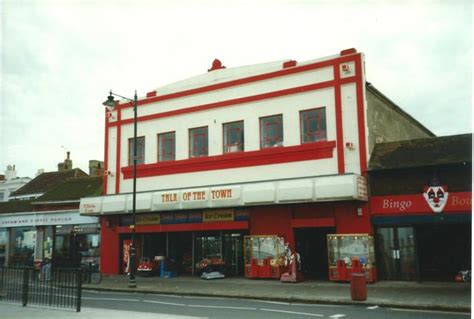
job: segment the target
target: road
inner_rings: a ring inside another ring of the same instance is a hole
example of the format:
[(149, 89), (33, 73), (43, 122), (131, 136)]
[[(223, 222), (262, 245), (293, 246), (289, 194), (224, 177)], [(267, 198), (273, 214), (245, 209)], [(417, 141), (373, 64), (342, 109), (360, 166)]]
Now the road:
[(86, 307), (138, 312), (176, 315), (200, 318), (221, 318), (232, 319), (269, 318), (273, 319), (284, 318), (333, 318), (356, 319), (409, 319), (439, 319), (443, 318), (462, 319), (470, 318), (470, 314), (462, 313), (413, 310), (361, 306), (331, 305), (290, 303), (239, 299), (200, 297), (192, 297), (150, 294), (83, 291), (82, 307)]

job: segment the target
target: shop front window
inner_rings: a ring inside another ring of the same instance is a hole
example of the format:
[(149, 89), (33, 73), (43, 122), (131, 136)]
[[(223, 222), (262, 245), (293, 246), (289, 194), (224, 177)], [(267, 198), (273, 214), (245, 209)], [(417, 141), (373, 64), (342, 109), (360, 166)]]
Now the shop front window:
[(55, 242), (54, 249), (54, 264), (59, 267), (68, 267), (72, 262), (72, 249), (71, 245), (72, 239), (72, 233), (73, 227), (69, 225), (62, 226), (56, 226)]
[(43, 258), (46, 259), (52, 260), (53, 256), (53, 226), (46, 226), (44, 230), (43, 243), (42, 241)]
[(10, 243), (11, 249), (10, 254), (11, 266), (33, 266), (34, 260), (34, 255), (36, 243), (36, 229), (33, 227), (19, 227), (15, 228), (12, 228), (13, 235), (12, 237), (14, 241)]
[(222, 259), (222, 242), (221, 238), (219, 234), (202, 234), (196, 237), (195, 249), (196, 259), (198, 261), (202, 259), (211, 259), (213, 258)]
[(223, 268), (218, 267), (214, 268), (219, 271), (224, 271), (229, 274), (238, 275), (243, 272), (243, 234), (239, 233), (219, 232), (205, 232), (201, 233), (196, 233), (195, 237), (194, 254), (197, 274), (204, 269), (199, 269), (199, 264), (206, 260), (206, 263), (210, 265), (216, 265), (225, 264)]
[(6, 251), (8, 240), (8, 232), (6, 228), (0, 228), (0, 267), (4, 266), (5, 265), (6, 257)]
[(73, 226), (71, 225), (56, 226), (55, 249), (55, 255), (54, 259), (55, 263), (58, 267), (76, 267), (80, 265), (80, 263), (86, 263), (90, 262), (95, 263), (99, 263), (100, 249), (100, 231), (97, 224), (86, 224)]

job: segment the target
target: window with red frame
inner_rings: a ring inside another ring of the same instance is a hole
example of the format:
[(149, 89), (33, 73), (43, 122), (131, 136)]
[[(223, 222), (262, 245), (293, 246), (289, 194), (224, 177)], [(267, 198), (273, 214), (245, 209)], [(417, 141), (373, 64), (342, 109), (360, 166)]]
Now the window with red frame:
[(244, 122), (242, 121), (235, 122), (223, 124), (223, 147), (224, 153), (239, 152), (244, 151)]
[(325, 108), (324, 107), (300, 112), (300, 121), (301, 139), (302, 143), (306, 143), (318, 141), (324, 141), (327, 139), (326, 120)]
[[(144, 164), (145, 148), (145, 137), (141, 136), (143, 137), (137, 137), (137, 164)], [(130, 137), (129, 142), (129, 158), (128, 162), (129, 166), (133, 165), (134, 144), (134, 139)]]
[(160, 162), (167, 161), (171, 161), (175, 160), (175, 132), (170, 132), (166, 133), (158, 134), (158, 161)]
[(272, 116), (260, 118), (260, 144), (261, 148), (266, 148), (279, 146), (283, 146), (283, 132), (282, 119), (282, 115), (276, 115)]
[(190, 158), (208, 156), (208, 126), (191, 129), (189, 131), (189, 141), (190, 145), (189, 154)]

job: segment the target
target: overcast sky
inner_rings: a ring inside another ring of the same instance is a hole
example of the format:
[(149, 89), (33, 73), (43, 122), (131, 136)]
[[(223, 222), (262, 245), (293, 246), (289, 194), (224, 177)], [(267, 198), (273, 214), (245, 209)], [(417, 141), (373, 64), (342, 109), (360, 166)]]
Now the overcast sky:
[(158, 87), (206, 72), (214, 58), (219, 58), (227, 68), (287, 59), (302, 61), (337, 54), (343, 49), (354, 48), (365, 53), (367, 80), (438, 136), (472, 132), (471, 116), (472, 98), (472, 7), (470, 1), (257, 1), (93, 1), (6, 1), (2, 2), (1, 12), (2, 30), (2, 71), (0, 117), (0, 173), (15, 163), (19, 176), (34, 177), (38, 169), (54, 171), (65, 156), (66, 150), (70, 151), (74, 165), (88, 172), (88, 159), (103, 160), (104, 134), (103, 102), (111, 88), (119, 94), (132, 97), (136, 88), (140, 97)]

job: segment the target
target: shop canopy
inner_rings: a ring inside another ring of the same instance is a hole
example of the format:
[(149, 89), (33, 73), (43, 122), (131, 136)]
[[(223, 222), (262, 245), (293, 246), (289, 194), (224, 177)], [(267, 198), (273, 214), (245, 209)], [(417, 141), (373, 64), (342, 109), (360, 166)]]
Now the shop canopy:
[[(304, 178), (277, 180), (249, 183), (206, 186), (208, 187), (173, 189), (161, 190), (146, 192), (137, 192), (136, 197), (136, 212), (164, 211), (230, 207), (237, 207), (257, 205), (281, 204), (311, 202), (319, 202), (352, 200), (367, 201), (367, 185), (365, 177), (354, 174), (345, 174)], [(132, 193), (82, 198), (80, 202), (80, 214), (92, 216), (127, 213), (132, 212)]]

